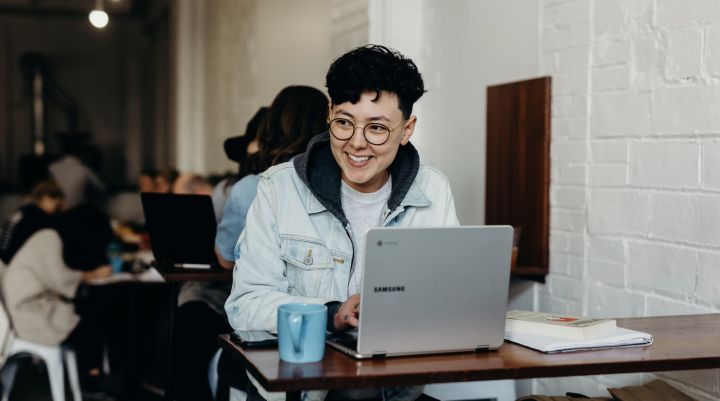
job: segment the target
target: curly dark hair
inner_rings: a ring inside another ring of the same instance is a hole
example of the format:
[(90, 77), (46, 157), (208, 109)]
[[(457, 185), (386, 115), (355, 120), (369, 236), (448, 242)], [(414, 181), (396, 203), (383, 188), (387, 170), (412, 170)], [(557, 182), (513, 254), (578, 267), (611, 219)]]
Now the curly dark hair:
[(315, 136), (327, 130), (328, 106), (328, 99), (320, 90), (307, 86), (290, 86), (283, 89), (275, 98), (257, 133), (259, 151), (247, 157), (247, 169), (250, 174), (258, 174), (277, 164), (288, 161), (296, 155), (304, 152), (311, 139)]
[(349, 101), (353, 104), (357, 103), (364, 92), (376, 92), (376, 102), (383, 92), (393, 93), (397, 95), (400, 109), (405, 120), (411, 116), (413, 104), (425, 93), (423, 78), (414, 62), (397, 51), (383, 46), (370, 44), (349, 51), (332, 63), (326, 76), (326, 86), (333, 105), (341, 104)]

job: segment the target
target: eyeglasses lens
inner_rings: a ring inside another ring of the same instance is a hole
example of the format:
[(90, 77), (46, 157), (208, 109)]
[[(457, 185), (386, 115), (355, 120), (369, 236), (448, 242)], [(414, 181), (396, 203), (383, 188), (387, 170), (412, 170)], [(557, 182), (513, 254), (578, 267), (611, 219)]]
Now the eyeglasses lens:
[[(390, 132), (389, 128), (381, 124), (371, 123), (367, 123), (363, 128), (363, 133), (366, 139), (370, 144), (379, 145), (384, 143), (388, 140)], [(351, 138), (355, 131), (355, 127), (352, 121), (345, 119), (333, 119), (330, 125), (330, 132), (338, 139), (343, 140), (347, 140)]]

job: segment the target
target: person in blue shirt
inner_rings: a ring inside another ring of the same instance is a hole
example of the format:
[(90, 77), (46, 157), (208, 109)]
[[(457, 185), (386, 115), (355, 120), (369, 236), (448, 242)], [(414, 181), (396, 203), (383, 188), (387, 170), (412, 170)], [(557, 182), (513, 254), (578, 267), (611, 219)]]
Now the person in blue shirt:
[(228, 159), (238, 163), (239, 168), (237, 173), (226, 178), (217, 183), (211, 196), (218, 225), (222, 220), (224, 209), (234, 184), (247, 175), (246, 162), (248, 155), (255, 153), (258, 149), (257, 133), (262, 122), (269, 109), (268, 107), (261, 107), (247, 124), (246, 130), (244, 135), (226, 139), (223, 146)]
[(260, 179), (259, 174), (273, 166), (290, 160), (296, 155), (303, 152), (312, 138), (326, 130), (328, 113), (328, 99), (322, 92), (314, 88), (305, 86), (291, 86), (282, 90), (275, 99), (258, 132), (258, 152), (248, 155), (246, 167), (249, 174), (234, 185), (231, 191), (223, 213), (223, 218), (218, 227), (215, 245), (220, 265), (231, 270), (234, 266), (237, 258), (235, 247), (244, 227), (248, 210), (257, 192), (257, 185)]
[[(306, 86), (289, 86), (282, 90), (276, 97), (257, 131), (257, 152), (251, 152), (251, 143), (247, 144), (248, 155), (245, 166), (248, 175), (233, 185), (223, 211), (223, 216), (216, 233), (216, 251), (220, 265), (231, 270), (235, 262), (235, 246), (244, 228), (248, 210), (255, 198), (260, 173), (277, 164), (285, 162), (304, 151), (311, 139), (327, 129), (328, 99), (320, 90)], [(213, 400), (207, 379), (208, 364), (217, 350), (217, 334), (232, 332), (222, 306), (230, 293), (230, 287), (223, 288), (224, 282), (217, 285), (184, 287), (180, 295), (181, 306), (178, 312), (177, 337), (178, 365), (175, 369), (175, 394), (178, 401), (190, 400), (196, 401)], [(244, 378), (243, 391), (247, 382), (243, 372), (234, 376)], [(200, 295), (204, 301), (197, 301)]]

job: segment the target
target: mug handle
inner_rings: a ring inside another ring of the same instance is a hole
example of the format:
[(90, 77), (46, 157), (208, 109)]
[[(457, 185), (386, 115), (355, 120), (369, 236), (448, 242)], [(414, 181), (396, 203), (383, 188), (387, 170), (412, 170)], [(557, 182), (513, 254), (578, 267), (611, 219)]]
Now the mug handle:
[(288, 324), (289, 330), (295, 353), (301, 353), (301, 332), (303, 320), (303, 315), (298, 313), (293, 314), (288, 314)]

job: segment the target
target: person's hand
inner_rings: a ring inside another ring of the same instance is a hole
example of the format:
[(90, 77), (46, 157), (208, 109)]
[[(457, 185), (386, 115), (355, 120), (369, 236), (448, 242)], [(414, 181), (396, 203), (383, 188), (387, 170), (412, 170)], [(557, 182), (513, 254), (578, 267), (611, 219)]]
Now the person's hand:
[(334, 318), (334, 324), (336, 329), (342, 331), (349, 329), (351, 327), (359, 327), (359, 316), (360, 294), (355, 294), (348, 298), (348, 300), (341, 305)]
[(103, 265), (91, 271), (85, 272), (83, 275), (83, 281), (87, 283), (93, 280), (105, 278), (110, 277), (113, 273), (113, 267), (110, 265)]

